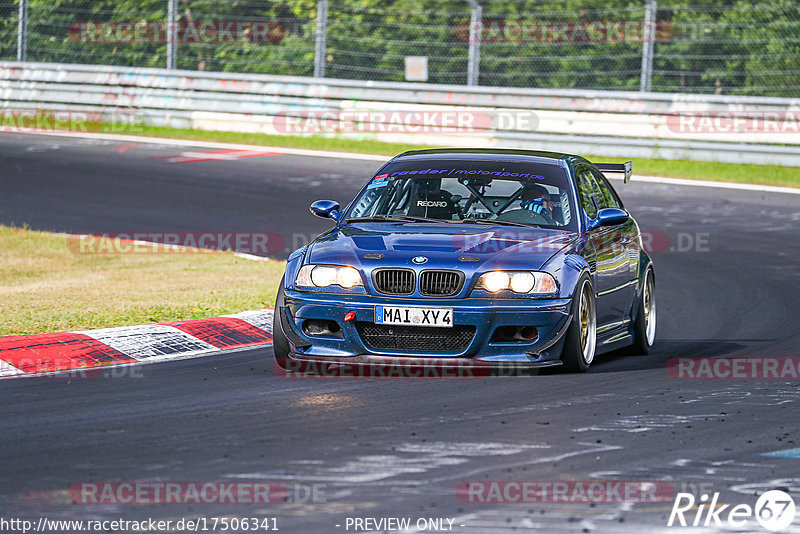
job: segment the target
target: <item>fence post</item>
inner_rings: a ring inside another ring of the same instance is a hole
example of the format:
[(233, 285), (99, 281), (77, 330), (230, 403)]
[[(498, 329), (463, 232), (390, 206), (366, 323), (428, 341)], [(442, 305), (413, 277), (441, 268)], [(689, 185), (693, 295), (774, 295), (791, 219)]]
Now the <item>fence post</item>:
[(314, 73), (314, 77), (324, 77), (326, 64), (327, 46), (326, 42), (327, 38), (328, 14), (328, 0), (318, 0), (317, 7), (316, 34)]
[(478, 85), (479, 79), (480, 57), (480, 49), (482, 34), (482, 8), (476, 0), (467, 0), (471, 7), (471, 14), (469, 36), (469, 44), (467, 82), (468, 87)]
[(641, 69), (640, 88), (640, 92), (650, 92), (652, 85), (652, 79), (654, 55), (657, 5), (656, 0), (645, 0), (645, 14), (643, 30), (642, 34), (643, 38), (642, 63)]
[(28, 0), (19, 0), (18, 25), (17, 61), (23, 62), (27, 60), (27, 37), (28, 15)]
[(168, 6), (167, 39), (167, 49), (166, 68), (170, 70), (176, 69), (177, 59), (177, 0), (168, 0)]

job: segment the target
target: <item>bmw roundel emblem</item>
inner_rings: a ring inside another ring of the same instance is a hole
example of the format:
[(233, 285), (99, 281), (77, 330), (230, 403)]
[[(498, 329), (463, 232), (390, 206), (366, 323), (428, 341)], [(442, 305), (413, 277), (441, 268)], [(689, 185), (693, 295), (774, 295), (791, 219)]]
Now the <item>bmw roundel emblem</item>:
[(427, 262), (428, 260), (428, 258), (423, 256), (414, 257), (412, 261), (416, 264), (423, 264)]

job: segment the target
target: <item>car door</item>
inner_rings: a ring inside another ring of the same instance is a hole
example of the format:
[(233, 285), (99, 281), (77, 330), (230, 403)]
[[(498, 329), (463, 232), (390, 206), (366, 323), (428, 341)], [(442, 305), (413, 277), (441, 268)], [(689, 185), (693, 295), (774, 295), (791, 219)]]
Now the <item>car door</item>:
[[(619, 251), (627, 255), (628, 265), (627, 277), (628, 285), (626, 293), (627, 301), (623, 308), (623, 322), (633, 319), (630, 315), (631, 305), (636, 292), (636, 283), (638, 278), (639, 268), (638, 227), (632, 217), (625, 222), (614, 227), (617, 232), (615, 243), (624, 250)], [(592, 171), (601, 192), (605, 200), (606, 207), (624, 209), (623, 203), (603, 174), (598, 170), (593, 168)]]
[[(613, 226), (597, 227), (588, 231), (588, 238), (596, 252), (595, 260), (596, 264), (595, 290), (597, 295), (597, 311), (598, 333), (620, 326), (627, 318), (628, 302), (630, 298), (630, 262), (627, 244), (630, 221), (619, 225)], [(619, 202), (604, 182), (604, 177), (597, 171), (588, 166), (578, 167), (577, 175), (582, 206), (588, 220), (595, 221), (598, 210), (610, 207), (621, 207)]]

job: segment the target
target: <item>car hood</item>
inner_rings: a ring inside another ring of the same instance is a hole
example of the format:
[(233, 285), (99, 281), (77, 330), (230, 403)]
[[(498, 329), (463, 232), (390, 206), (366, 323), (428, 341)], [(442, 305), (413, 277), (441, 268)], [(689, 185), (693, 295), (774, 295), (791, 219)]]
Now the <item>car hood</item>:
[(457, 268), (469, 270), (516, 269), (535, 270), (541, 268), (548, 259), (574, 241), (577, 236), (574, 232), (536, 228), (448, 223), (408, 223), (381, 222), (377, 223), (354, 223), (333, 230), (320, 236), (311, 244), (308, 263), (350, 265), (359, 268), (369, 268), (391, 266), (415, 266), (414, 258), (421, 256), (426, 257), (425, 268)]

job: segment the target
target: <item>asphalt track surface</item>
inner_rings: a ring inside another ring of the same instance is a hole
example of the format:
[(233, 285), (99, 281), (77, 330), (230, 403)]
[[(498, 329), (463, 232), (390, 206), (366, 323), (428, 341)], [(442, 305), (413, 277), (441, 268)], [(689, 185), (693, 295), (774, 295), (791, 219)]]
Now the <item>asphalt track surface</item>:
[[(273, 374), (271, 348), (137, 367), (117, 378), (7, 380), (0, 382), (0, 517), (89, 519), (276, 516), (280, 532), (345, 532), (346, 517), (439, 517), (455, 519), (452, 532), (665, 532), (671, 504), (476, 504), (459, 501), (455, 489), (466, 480), (581, 481), (593, 479), (667, 481), (676, 488), (721, 493), (720, 502), (754, 504), (757, 493), (780, 486), (800, 497), (800, 458), (765, 457), (760, 454), (799, 447), (798, 380), (691, 380), (670, 378), (664, 367), (670, 358), (728, 356), (769, 357), (800, 356), (800, 242), (800, 196), (639, 183), (614, 184), (644, 230), (663, 232), (653, 254), (657, 271), (658, 341), (649, 357), (600, 356), (588, 374), (493, 378), (392, 380), (279, 378)], [(347, 202), (378, 164), (368, 161), (283, 155), (221, 162), (171, 163), (164, 156), (197, 149), (44, 136), (1, 135), (0, 144), (0, 222), (59, 232), (208, 231), (278, 232), (288, 241), (324, 230), (326, 223), (309, 215), (307, 205), (319, 197)], [(300, 490), (317, 483), (316, 503), (302, 495), (274, 505), (83, 505), (70, 503), (67, 488), (83, 481), (231, 481), (272, 480)], [(751, 519), (750, 531), (764, 531)]]

